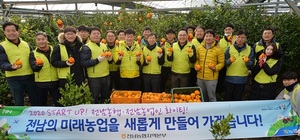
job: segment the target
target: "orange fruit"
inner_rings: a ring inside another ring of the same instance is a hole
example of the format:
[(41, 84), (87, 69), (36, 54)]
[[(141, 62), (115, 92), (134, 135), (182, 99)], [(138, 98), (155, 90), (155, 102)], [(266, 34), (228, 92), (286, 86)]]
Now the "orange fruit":
[(187, 101), (192, 99), (190, 95), (187, 95), (185, 96)]
[(259, 56), (259, 59), (261, 59), (267, 56), (263, 53)]
[(17, 65), (22, 65), (22, 63), (21, 59), (17, 59), (15, 63)]
[(72, 57), (71, 56), (68, 60), (68, 63), (72, 64), (75, 63), (75, 59)]
[(191, 39), (193, 38), (193, 34), (191, 33), (189, 33), (188, 38)]
[(140, 56), (141, 54), (142, 53), (138, 51), (137, 53), (136, 51), (136, 56)]
[(248, 56), (244, 56), (243, 60), (244, 62), (248, 62), (249, 60)]
[(157, 52), (160, 53), (162, 53), (162, 49), (160, 48), (158, 48)]
[(147, 61), (151, 61), (151, 59), (152, 59), (150, 55), (149, 54), (146, 58)]
[(117, 45), (119, 45), (119, 40), (116, 40), (115, 43)]
[(106, 26), (107, 26), (107, 22), (104, 22), (103, 25)]
[(153, 14), (153, 12), (152, 14), (151, 12), (147, 14), (147, 18), (150, 18), (148, 19), (152, 18)]
[(189, 52), (187, 53), (191, 53), (193, 50), (190, 46), (187, 51)]
[(121, 51), (119, 51), (119, 55), (122, 56), (124, 55), (124, 53), (121, 49)]
[(137, 40), (141, 40), (143, 38), (141, 36), (137, 36)]
[(173, 50), (173, 48), (171, 47), (167, 49), (169, 50), (167, 51), (172, 52)]
[(101, 55), (101, 57), (106, 57), (106, 53), (104, 52), (102, 52)]
[(211, 60), (208, 66), (212, 68), (216, 66), (215, 65), (214, 61)]
[(108, 51), (104, 54), (109, 57), (113, 55), (112, 54), (110, 51)]
[(164, 43), (166, 42), (166, 39), (165, 38), (161, 38), (161, 42)]
[(180, 99), (184, 101), (185, 99), (186, 101), (186, 95), (182, 94), (181, 96), (180, 94)]
[(191, 93), (190, 95), (193, 100), (196, 96), (196, 94), (195, 93)]
[(200, 91), (198, 90), (196, 90), (194, 91), (195, 95), (200, 95)]
[(112, 22), (109, 23), (111, 27), (113, 24)]
[(195, 70), (200, 70), (201, 68), (201, 66), (197, 64), (193, 67), (195, 67)]
[(106, 40), (103, 38), (101, 41), (101, 43), (106, 44)]
[(235, 62), (236, 57), (235, 59), (235, 57), (230, 57), (230, 61), (231, 63)]
[(36, 64), (39, 65), (43, 65), (43, 60), (41, 58), (37, 58), (36, 60)]
[(142, 21), (142, 17), (139, 17), (138, 20), (140, 23)]
[(63, 24), (63, 21), (60, 19), (58, 19), (57, 22), (57, 24)]
[(120, 21), (124, 18), (121, 17), (118, 17), (117, 20)]

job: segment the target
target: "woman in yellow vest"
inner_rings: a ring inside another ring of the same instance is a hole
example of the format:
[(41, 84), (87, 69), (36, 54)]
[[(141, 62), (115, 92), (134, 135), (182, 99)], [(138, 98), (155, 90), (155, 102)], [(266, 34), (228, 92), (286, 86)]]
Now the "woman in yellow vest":
[(109, 65), (109, 61), (112, 61), (112, 54), (108, 49), (106, 45), (106, 44), (101, 43), (101, 33), (99, 28), (97, 27), (94, 27), (90, 28), (90, 36), (91, 42), (88, 43), (82, 47), (81, 53), (80, 58), (81, 56), (81, 64), (87, 71), (88, 82), (90, 90), (94, 99), (94, 104), (98, 104), (99, 102), (99, 95), (101, 95), (100, 102), (100, 103), (104, 103), (110, 97), (109, 84), (110, 86)]
[(85, 80), (84, 70), (83, 69), (80, 63), (80, 51), (83, 44), (81, 38), (77, 35), (76, 34), (76, 29), (73, 27), (69, 26), (65, 28), (63, 33), (59, 34), (58, 39), (60, 44), (55, 46), (51, 57), (51, 64), (55, 67), (57, 68), (58, 72), (59, 83), (59, 87), (64, 88), (66, 83), (67, 76), (70, 72), (70, 74), (74, 74), (73, 78), (75, 81), (77, 85), (81, 85)]
[(173, 43), (177, 42), (176, 35), (175, 31), (171, 28), (166, 31), (166, 42), (163, 42), (164, 40), (161, 42), (161, 47), (164, 51), (164, 56), (165, 60), (163, 66), (162, 64), (161, 73), (161, 81), (160, 85), (161, 91), (159, 92), (167, 92), (169, 93), (171, 89), (170, 89), (171, 87), (170, 86), (166, 86), (167, 82), (168, 81), (171, 74), (171, 67), (172, 63), (171, 62), (167, 60), (167, 55), (168, 49), (172, 47)]
[(161, 65), (165, 64), (164, 63), (164, 52), (156, 43), (156, 35), (152, 33), (148, 36), (148, 44), (147, 46), (143, 48), (143, 52), (144, 62), (142, 70), (143, 75), (144, 91), (147, 92), (156, 92), (156, 93), (160, 92), (161, 75)]
[(34, 51), (30, 53), (30, 64), (35, 76), (35, 89), (37, 94), (38, 100), (38, 105), (41, 106), (47, 106), (48, 94), (49, 93), (50, 93), (52, 97), (53, 103), (55, 106), (61, 106), (57, 101), (59, 100), (60, 96), (60, 94), (58, 88), (58, 80), (57, 69), (51, 65), (51, 55), (53, 51), (53, 47), (48, 45), (48, 41), (46, 33), (42, 32), (40, 32), (36, 34), (35, 38), (37, 46), (37, 47)]
[(233, 44), (228, 47), (225, 53), (225, 61), (227, 68), (225, 80), (225, 95), (224, 100), (227, 101), (241, 101), (244, 90), (249, 78), (248, 77), (248, 70), (253, 67), (254, 61), (254, 52), (251, 48), (246, 42), (247, 38), (247, 34), (245, 30), (238, 30), (236, 33), (236, 40)]
[(251, 91), (249, 97), (250, 100), (270, 100), (275, 99), (276, 95), (276, 87), (277, 87), (276, 83), (278, 74), (280, 71), (282, 63), (282, 53), (279, 52), (281, 51), (277, 51), (277, 47), (275, 43), (270, 43), (272, 44), (267, 45), (266, 49), (261, 51), (256, 54), (256, 63), (253, 69), (252, 70), (252, 74), (254, 77), (252, 84)]
[[(120, 76), (119, 65), (116, 65), (113, 61), (109, 64), (110, 76), (110, 91), (114, 90), (119, 90), (121, 89), (120, 80)], [(110, 30), (109, 29), (106, 33), (107, 46), (110, 52), (113, 54), (117, 53), (118, 49), (118, 45), (116, 41), (116, 35), (114, 31)]]

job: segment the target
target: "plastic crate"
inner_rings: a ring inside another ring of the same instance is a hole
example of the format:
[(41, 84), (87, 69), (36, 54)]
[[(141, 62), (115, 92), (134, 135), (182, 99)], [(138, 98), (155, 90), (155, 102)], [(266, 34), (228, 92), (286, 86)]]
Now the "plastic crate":
[(171, 91), (172, 96), (172, 100), (173, 104), (175, 102), (174, 99), (174, 95), (175, 93), (180, 94), (190, 95), (190, 94), (195, 92), (197, 89), (200, 93), (200, 101), (203, 102), (204, 102), (204, 99), (201, 88), (199, 87), (182, 87), (178, 88), (173, 88)]
[[(121, 90), (116, 90), (111, 94), (110, 99), (110, 103), (113, 104), (139, 104), (141, 101), (141, 91), (137, 91)], [(133, 95), (135, 96), (132, 96)]]
[[(172, 101), (171, 95), (172, 97), (172, 95), (168, 93), (156, 93), (148, 92), (144, 92), (141, 99), (141, 103), (171, 103)], [(154, 99), (152, 95), (157, 95), (159, 96), (154, 96)]]

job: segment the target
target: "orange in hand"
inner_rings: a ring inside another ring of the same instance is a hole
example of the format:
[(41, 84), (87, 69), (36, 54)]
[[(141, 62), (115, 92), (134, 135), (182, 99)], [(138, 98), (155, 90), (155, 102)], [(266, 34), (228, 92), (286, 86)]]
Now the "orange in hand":
[(136, 52), (136, 56), (140, 56), (142, 54), (139, 52), (140, 51)]
[(119, 40), (116, 40), (115, 42), (115, 46), (116, 44), (118, 47), (119, 43)]
[(234, 57), (230, 57), (230, 61), (231, 63), (235, 62), (236, 58)]
[(147, 61), (151, 61), (151, 56), (149, 54), (146, 58)]
[(140, 40), (143, 38), (141, 36), (137, 36), (137, 40), (141, 41)]
[(167, 49), (169, 50), (167, 51), (172, 52), (173, 50), (173, 48), (171, 47)]
[(19, 66), (23, 64), (22, 63), (21, 59), (17, 59), (15, 63), (15, 64)]
[(36, 61), (36, 65), (43, 65), (43, 60), (41, 58), (37, 58)]
[(193, 38), (193, 34), (191, 33), (189, 33), (188, 38), (191, 39)]
[(188, 49), (188, 53), (191, 53), (193, 50), (190, 46)]
[(263, 53), (259, 56), (259, 59), (262, 59), (267, 56)]
[(208, 66), (208, 67), (213, 68), (215, 67), (215, 65), (214, 61), (210, 61), (209, 65)]
[(162, 43), (165, 43), (166, 41), (165, 37), (164, 39), (163, 37), (161, 40)]
[(201, 66), (197, 64), (194, 66), (194, 67), (196, 71), (200, 70), (201, 68)]
[(160, 53), (162, 53), (162, 49), (160, 48), (158, 48), (157, 52)]
[(244, 56), (243, 60), (244, 62), (248, 62), (249, 60), (248, 56)]
[(72, 64), (75, 63), (75, 59), (72, 57), (71, 56), (68, 60), (68, 63)]
[(103, 38), (101, 41), (101, 43), (106, 44), (106, 40)]
[(112, 56), (112, 53), (109, 51), (108, 51), (104, 54), (108, 57)]
[(119, 51), (119, 55), (122, 56), (124, 55), (124, 52), (123, 51)]
[(101, 55), (101, 57), (106, 57), (106, 52), (102, 52)]

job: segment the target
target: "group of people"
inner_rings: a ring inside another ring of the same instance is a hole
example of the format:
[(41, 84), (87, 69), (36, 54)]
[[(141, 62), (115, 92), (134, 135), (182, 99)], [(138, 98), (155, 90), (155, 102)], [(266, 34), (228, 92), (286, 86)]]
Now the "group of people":
[[(19, 37), (19, 26), (11, 22), (7, 22), (2, 25), (6, 39), (0, 44), (0, 68), (4, 71), (16, 105), (24, 105), (24, 92), (28, 93), (31, 105), (47, 106), (47, 94), (51, 93), (54, 105), (61, 106), (57, 101), (61, 96), (58, 88), (65, 88), (68, 74), (72, 74), (77, 86), (87, 81), (95, 103), (103, 103), (108, 99), (113, 90), (141, 90), (145, 92), (170, 92), (170, 88), (197, 86), (201, 88), (205, 101), (213, 102), (217, 101), (216, 95), (217, 89), (225, 92), (224, 101), (241, 101), (245, 87), (249, 79), (249, 72), (252, 76), (249, 100), (257, 100), (276, 99), (276, 80), (281, 67), (283, 54), (279, 43), (275, 41), (273, 28), (265, 28), (261, 39), (251, 47), (247, 43), (247, 32), (243, 30), (234, 31), (234, 26), (229, 23), (224, 26), (224, 37), (217, 41), (215, 31), (206, 29), (202, 26), (195, 27), (191, 26), (181, 29), (177, 32), (173, 29), (166, 29), (165, 38), (159, 40), (156, 34), (148, 27), (143, 28), (143, 38), (137, 38), (134, 30), (130, 28), (116, 32), (108, 30), (105, 35), (105, 42), (101, 36), (101, 30), (97, 27), (89, 27), (82, 25), (76, 28), (68, 26), (58, 36), (59, 44), (53, 47), (48, 44), (47, 35), (43, 32), (38, 32), (35, 37), (36, 43), (35, 50)], [(169, 80), (171, 87), (166, 87)]]

